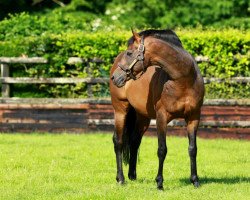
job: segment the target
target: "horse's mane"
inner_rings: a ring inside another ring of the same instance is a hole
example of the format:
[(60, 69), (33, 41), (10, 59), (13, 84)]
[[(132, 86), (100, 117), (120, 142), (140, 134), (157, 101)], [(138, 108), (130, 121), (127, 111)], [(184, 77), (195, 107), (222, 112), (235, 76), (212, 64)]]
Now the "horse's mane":
[[(148, 29), (150, 30), (145, 30), (140, 32), (139, 34), (140, 36), (144, 36), (144, 38), (148, 36), (151, 36), (164, 41), (174, 45), (182, 48), (182, 44), (179, 38), (174, 31), (173, 31), (169, 29), (162, 30), (152, 29)], [(128, 41), (128, 46), (134, 43), (134, 37), (132, 36)]]

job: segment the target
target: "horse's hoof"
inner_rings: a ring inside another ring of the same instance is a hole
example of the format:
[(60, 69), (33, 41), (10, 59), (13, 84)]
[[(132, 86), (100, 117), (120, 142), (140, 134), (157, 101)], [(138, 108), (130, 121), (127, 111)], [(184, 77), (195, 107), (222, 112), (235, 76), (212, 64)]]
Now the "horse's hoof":
[(196, 180), (193, 184), (195, 188), (196, 188), (200, 187), (200, 183), (197, 181)]
[(163, 177), (161, 176), (157, 176), (155, 180), (157, 183), (157, 189), (160, 190), (164, 190), (163, 185)]
[(191, 176), (190, 179), (191, 183), (193, 183), (194, 187), (197, 188), (200, 186), (199, 179), (197, 175), (193, 175), (195, 176)]
[(124, 185), (125, 182), (123, 181), (118, 181), (119, 186), (120, 185)]
[(158, 186), (157, 185), (157, 189), (163, 191), (164, 189), (162, 185)]
[(124, 176), (117, 176), (116, 179), (117, 183), (121, 185), (124, 184), (125, 181)]
[(132, 174), (134, 175), (129, 174), (128, 176), (131, 181), (133, 181), (137, 179), (136, 175)]

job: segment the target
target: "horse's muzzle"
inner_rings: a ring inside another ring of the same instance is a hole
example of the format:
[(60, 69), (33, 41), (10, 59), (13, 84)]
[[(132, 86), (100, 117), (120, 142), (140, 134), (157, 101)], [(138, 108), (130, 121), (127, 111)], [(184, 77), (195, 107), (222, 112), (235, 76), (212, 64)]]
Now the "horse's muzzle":
[(119, 72), (114, 72), (111, 78), (112, 82), (113, 80), (114, 85), (115, 85), (119, 88), (125, 85), (127, 78), (127, 76), (125, 72), (121, 71)]

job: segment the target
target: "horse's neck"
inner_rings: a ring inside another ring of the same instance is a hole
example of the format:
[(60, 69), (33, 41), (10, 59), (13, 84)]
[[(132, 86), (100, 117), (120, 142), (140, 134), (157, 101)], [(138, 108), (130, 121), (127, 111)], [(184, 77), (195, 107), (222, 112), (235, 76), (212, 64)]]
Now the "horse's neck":
[(195, 65), (194, 61), (191, 55), (188, 53), (183, 49), (179, 47), (173, 46), (165, 42), (162, 42), (159, 44), (154, 43), (155, 46), (151, 49), (153, 49), (152, 54), (150, 60), (151, 60), (151, 64), (160, 66), (167, 73), (171, 79), (175, 80), (180, 78), (194, 75), (195, 73), (194, 65)]

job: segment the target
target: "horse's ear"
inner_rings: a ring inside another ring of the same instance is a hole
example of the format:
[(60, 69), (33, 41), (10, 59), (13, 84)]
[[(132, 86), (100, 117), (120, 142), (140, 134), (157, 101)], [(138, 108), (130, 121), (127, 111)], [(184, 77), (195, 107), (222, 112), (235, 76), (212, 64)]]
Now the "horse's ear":
[(138, 33), (136, 32), (131, 28), (132, 33), (134, 38), (137, 43), (140, 43), (140, 37)]

